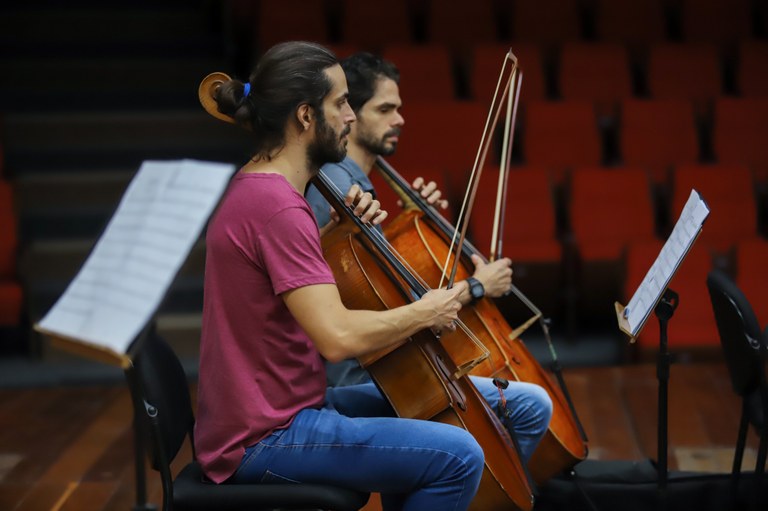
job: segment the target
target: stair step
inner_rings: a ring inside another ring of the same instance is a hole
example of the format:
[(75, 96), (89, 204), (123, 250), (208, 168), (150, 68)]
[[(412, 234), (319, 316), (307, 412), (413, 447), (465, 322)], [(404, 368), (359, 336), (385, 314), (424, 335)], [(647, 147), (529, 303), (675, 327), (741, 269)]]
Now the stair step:
[(132, 6), (129, 2), (114, 7), (104, 3), (87, 6), (60, 5), (40, 6), (28, 1), (26, 4), (3, 8), (0, 17), (0, 39), (6, 47), (15, 43), (21, 46), (25, 43), (65, 45), (88, 43), (92, 46), (123, 44), (142, 45), (149, 41), (156, 45), (183, 40), (192, 41), (212, 32), (216, 20), (209, 12), (197, 7), (180, 5), (170, 6), (156, 5)]
[(115, 58), (114, 54), (95, 58), (71, 57), (67, 58), (29, 57), (21, 59), (16, 55), (0, 58), (4, 75), (13, 78), (0, 83), (0, 106), (4, 111), (14, 112), (82, 109), (86, 110), (127, 108), (138, 109), (199, 108), (197, 86), (206, 75), (214, 71), (228, 71), (219, 58), (194, 56), (175, 56), (167, 57), (155, 55), (143, 58), (131, 57)]
[(138, 169), (142, 161), (150, 159), (178, 159), (189, 158), (230, 163), (241, 163), (249, 157), (251, 142), (249, 132), (214, 119), (200, 108), (199, 110), (80, 112), (32, 113), (12, 113), (4, 116), (2, 128), (5, 138), (5, 172), (19, 177), (28, 171), (40, 172), (51, 171), (96, 171), (106, 168), (121, 168)]

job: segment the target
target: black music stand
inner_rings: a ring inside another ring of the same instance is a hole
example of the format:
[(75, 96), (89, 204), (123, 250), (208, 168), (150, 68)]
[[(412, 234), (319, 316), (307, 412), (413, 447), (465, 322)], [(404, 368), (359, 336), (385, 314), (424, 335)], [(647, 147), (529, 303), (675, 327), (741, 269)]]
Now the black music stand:
[(651, 307), (659, 322), (660, 334), (660, 344), (657, 362), (658, 398), (657, 458), (659, 509), (665, 510), (668, 473), (668, 387), (671, 359), (668, 347), (668, 338), (667, 331), (668, 323), (679, 303), (679, 295), (667, 287), (701, 231), (704, 223), (710, 212), (706, 203), (696, 190), (692, 190), (678, 220), (656, 259), (626, 307), (616, 301), (615, 308), (619, 328), (634, 341), (638, 336), (650, 314)]
[(660, 342), (657, 360), (658, 402), (657, 449), (659, 509), (662, 511), (666, 510), (666, 496), (668, 473), (668, 385), (670, 374), (670, 366), (672, 362), (672, 357), (668, 349), (668, 323), (679, 303), (679, 295), (667, 287), (654, 309), (654, 313), (658, 319), (660, 332)]

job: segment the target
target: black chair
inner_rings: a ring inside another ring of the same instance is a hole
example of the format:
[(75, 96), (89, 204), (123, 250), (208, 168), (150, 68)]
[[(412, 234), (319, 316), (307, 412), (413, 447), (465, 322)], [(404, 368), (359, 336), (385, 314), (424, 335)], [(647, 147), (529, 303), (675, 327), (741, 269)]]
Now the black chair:
[(170, 466), (187, 437), (192, 439), (194, 419), (187, 379), (181, 363), (169, 345), (156, 334), (150, 333), (143, 340), (129, 375), (129, 382), (134, 401), (142, 409), (137, 411), (137, 417), (146, 418), (138, 423), (149, 441), (152, 465), (161, 475), (163, 490), (163, 511), (210, 510), (296, 510), (319, 509), (333, 511), (356, 511), (363, 507), (369, 498), (370, 494), (319, 484), (214, 484), (206, 479), (199, 464), (194, 460), (183, 468), (174, 480)]
[(734, 391), (742, 398), (742, 411), (732, 471), (732, 481), (735, 500), (739, 481), (740, 471), (749, 423), (753, 425), (760, 436), (757, 461), (755, 469), (755, 506), (765, 470), (766, 452), (768, 445), (768, 425), (766, 418), (768, 407), (768, 387), (765, 374), (766, 348), (768, 341), (768, 328), (763, 336), (753, 309), (742, 292), (728, 275), (719, 270), (712, 270), (707, 277), (707, 283), (722, 347)]

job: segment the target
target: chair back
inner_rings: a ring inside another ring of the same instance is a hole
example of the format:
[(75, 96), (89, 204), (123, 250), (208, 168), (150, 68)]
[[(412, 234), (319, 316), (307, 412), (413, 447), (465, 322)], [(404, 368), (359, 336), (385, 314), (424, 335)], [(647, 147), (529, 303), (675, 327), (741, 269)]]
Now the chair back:
[(152, 458), (153, 468), (161, 470), (174, 459), (188, 434), (191, 436), (194, 420), (187, 378), (179, 359), (168, 344), (156, 333), (152, 332), (147, 337), (134, 361), (134, 365), (145, 406), (151, 406), (155, 410), (148, 415), (157, 414), (151, 418), (154, 439), (153, 440)]
[(755, 391), (760, 383), (760, 348), (762, 333), (753, 309), (742, 292), (729, 276), (720, 270), (715, 269), (710, 272), (706, 280), (722, 347), (735, 393), (743, 397)]

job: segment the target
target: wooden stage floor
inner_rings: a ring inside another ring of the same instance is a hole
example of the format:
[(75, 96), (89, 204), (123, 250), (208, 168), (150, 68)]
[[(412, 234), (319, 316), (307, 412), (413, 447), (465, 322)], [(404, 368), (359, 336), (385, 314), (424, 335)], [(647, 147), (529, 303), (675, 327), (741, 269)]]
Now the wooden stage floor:
[[(135, 503), (131, 404), (128, 392), (124, 386), (74, 386), (54, 388), (0, 389), (0, 509), (7, 511), (85, 511), (128, 510)], [(590, 440), (590, 459), (611, 460), (634, 460), (656, 456), (657, 385), (654, 365), (570, 369), (565, 375), (579, 414)], [(740, 413), (740, 400), (732, 393), (726, 368), (719, 364), (676, 365), (672, 367), (669, 397), (669, 440), (670, 468), (709, 472), (729, 472)], [(149, 501), (159, 504), (161, 491), (157, 474), (150, 471), (147, 478)], [(757, 441), (754, 432), (750, 431), (745, 469), (753, 469)], [(180, 456), (185, 462), (190, 457), (188, 447)], [(365, 509), (376, 509), (373, 501)]]

